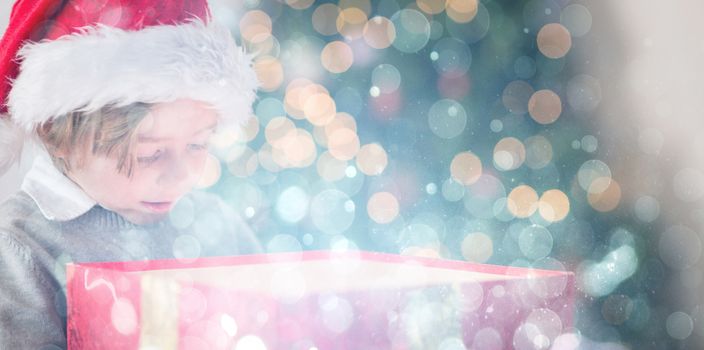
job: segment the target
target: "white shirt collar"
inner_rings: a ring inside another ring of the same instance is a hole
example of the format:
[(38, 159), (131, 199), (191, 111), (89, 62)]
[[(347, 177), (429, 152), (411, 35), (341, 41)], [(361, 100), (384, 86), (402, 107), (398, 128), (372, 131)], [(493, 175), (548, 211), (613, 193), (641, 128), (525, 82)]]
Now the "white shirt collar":
[(25, 177), (21, 186), (21, 190), (25, 191), (36, 203), (43, 215), (49, 220), (66, 221), (74, 219), (90, 210), (97, 202), (91, 198), (74, 182), (63, 174), (53, 164), (49, 155), (45, 149), (39, 147), (39, 153), (34, 160), (31, 168)]

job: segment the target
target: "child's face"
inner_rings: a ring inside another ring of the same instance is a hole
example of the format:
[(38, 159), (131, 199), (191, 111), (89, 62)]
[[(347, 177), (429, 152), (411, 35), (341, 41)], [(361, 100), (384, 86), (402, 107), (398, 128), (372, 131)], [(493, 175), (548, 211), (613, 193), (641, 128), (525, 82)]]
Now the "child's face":
[(137, 138), (134, 151), (138, 161), (134, 164), (131, 178), (117, 171), (117, 159), (93, 155), (89, 152), (85, 159), (84, 166), (79, 169), (73, 169), (68, 174), (85, 192), (102, 206), (119, 214), (135, 224), (147, 224), (164, 219), (177, 201), (194, 187), (203, 172), (207, 156), (207, 144), (217, 122), (217, 114), (204, 103), (187, 99), (183, 99), (172, 102), (156, 104), (136, 128)]

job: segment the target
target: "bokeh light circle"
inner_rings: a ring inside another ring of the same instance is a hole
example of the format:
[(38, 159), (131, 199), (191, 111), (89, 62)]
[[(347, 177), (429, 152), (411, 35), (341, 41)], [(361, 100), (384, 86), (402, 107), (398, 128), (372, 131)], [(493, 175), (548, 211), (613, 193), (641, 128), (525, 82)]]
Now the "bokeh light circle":
[(356, 157), (356, 163), (359, 170), (366, 175), (373, 176), (383, 173), (388, 163), (388, 157), (386, 152), (381, 145), (374, 143), (370, 144), (367, 144), (361, 147)]
[(477, 156), (470, 152), (461, 152), (454, 157), (451, 163), (450, 170), (452, 178), (453, 179), (458, 182), (465, 185), (470, 185), (477, 181), (482, 174), (482, 167), (481, 160)]
[(702, 245), (701, 240), (695, 231), (688, 227), (681, 225), (675, 225), (666, 230), (660, 237), (658, 247), (658, 252), (660, 257), (665, 264), (671, 268), (677, 270), (682, 270), (694, 266), (700, 259), (702, 252)]
[(279, 217), (286, 222), (291, 223), (296, 223), (302, 220), (306, 216), (308, 211), (309, 197), (305, 190), (297, 186), (292, 186), (282, 191), (276, 202), (275, 210)]
[(349, 40), (357, 39), (363, 36), (363, 30), (368, 18), (366, 13), (357, 7), (350, 7), (342, 9), (338, 15), (336, 21), (336, 27), (340, 34)]
[(502, 96), (502, 102), (508, 111), (513, 114), (523, 114), (528, 112), (528, 104), (530, 99), (534, 92), (533, 88), (526, 81), (517, 80), (508, 84), (504, 90)]
[(560, 23), (567, 28), (572, 36), (579, 37), (586, 35), (590, 31), (592, 24), (592, 16), (589, 10), (585, 6), (578, 4), (571, 4), (563, 9), (560, 18)]
[(461, 244), (461, 249), (462, 255), (467, 261), (481, 263), (486, 262), (494, 254), (493, 240), (487, 234), (480, 232), (474, 232), (466, 235)]
[(398, 69), (394, 65), (388, 64), (381, 64), (375, 68), (372, 72), (372, 84), (377, 87), (378, 87), (381, 93), (391, 93), (397, 90), (401, 83), (401, 75)]
[(549, 124), (555, 122), (559, 117), (562, 112), (562, 105), (560, 97), (551, 90), (544, 89), (535, 92), (530, 98), (528, 102), (528, 110), (532, 118), (537, 122), (541, 124)]
[(365, 42), (371, 47), (377, 49), (384, 49), (392, 45), (396, 37), (396, 31), (394, 23), (389, 20), (388, 18), (380, 16), (375, 16), (366, 23), (363, 29), (363, 37)]
[(445, 38), (438, 41), (433, 47), (433, 52), (437, 53), (437, 58), (432, 60), (433, 68), (441, 75), (452, 78), (456, 78), (465, 75), (469, 69), (472, 61), (472, 56), (470, 48), (464, 42), (454, 38)]
[(526, 158), (526, 152), (525, 147), (521, 141), (512, 137), (508, 137), (500, 140), (493, 149), (493, 161), (495, 166), (498, 170), (505, 171), (513, 170), (519, 168), (524, 162)]
[(566, 217), (570, 210), (570, 204), (569, 199), (565, 193), (557, 189), (553, 189), (545, 192), (541, 195), (538, 205), (538, 209), (541, 216), (548, 222), (555, 222), (563, 220)]
[(354, 57), (353, 52), (349, 45), (341, 41), (334, 41), (325, 45), (321, 53), (321, 63), (325, 69), (332, 73), (342, 73), (348, 70), (352, 65), (354, 61)]
[(552, 145), (546, 137), (539, 135), (530, 137), (525, 140), (526, 156), (525, 164), (532, 169), (541, 169), (548, 165), (552, 161), (553, 153)]
[[(453, 37), (463, 41), (468, 44), (472, 44), (477, 42), (485, 37), (489, 31), (490, 27), (490, 13), (483, 3), (476, 0), (453, 0), (447, 2), (446, 12), (449, 14), (445, 24), (448, 31)], [(457, 8), (462, 8), (462, 11), (456, 11)]]
[(581, 188), (589, 193), (600, 193), (606, 190), (610, 183), (602, 180), (593, 187), (593, 182), (599, 178), (611, 179), (611, 171), (608, 165), (602, 161), (594, 159), (595, 160), (589, 160), (583, 163), (579, 169), (577, 175), (578, 182)]
[(539, 51), (548, 58), (557, 59), (566, 55), (570, 49), (572, 45), (571, 37), (569, 32), (565, 27), (558, 23), (550, 23), (542, 27), (538, 33), (537, 38), (537, 43)]
[(377, 223), (382, 224), (387, 224), (392, 222), (399, 215), (399, 205), (398, 201), (394, 195), (388, 192), (377, 192), (370, 196), (367, 205), (367, 212), (370, 218)]
[(533, 260), (541, 259), (546, 257), (551, 253), (553, 246), (553, 238), (550, 232), (547, 228), (537, 225), (530, 225), (521, 231), (518, 241), (520, 250), (526, 258)]
[(398, 50), (405, 53), (414, 53), (425, 47), (429, 40), (430, 36), (430, 24), (425, 16), (418, 11), (410, 9), (403, 9), (394, 14), (391, 19), (396, 31), (396, 37), (392, 44)]
[(575, 111), (588, 112), (594, 110), (600, 103), (602, 96), (601, 86), (599, 80), (590, 75), (580, 74), (570, 79), (567, 84), (567, 100), (569, 104)]
[(476, 0), (447, 0), (445, 3), (445, 9), (448, 17), (457, 23), (467, 23), (473, 20), (477, 13), (479, 9), (479, 2)]
[(333, 35), (338, 33), (336, 21), (341, 11), (339, 7), (334, 4), (326, 3), (327, 4), (322, 4), (315, 9), (312, 16), (312, 20), (313, 28), (319, 33), (323, 35)]
[(614, 210), (617, 207), (621, 200), (622, 195), (620, 185), (613, 179), (606, 177), (599, 177), (592, 182), (588, 190), (588, 203), (596, 210), (602, 212), (606, 212)]
[(704, 196), (704, 174), (697, 169), (691, 168), (684, 168), (676, 173), (672, 181), (673, 190), (676, 197), (685, 202), (695, 202)]
[(336, 158), (342, 160), (351, 160), (356, 156), (360, 148), (360, 143), (358, 135), (353, 130), (346, 128), (339, 128), (331, 133), (327, 141), (328, 148), (331, 155)]
[(345, 193), (341, 191), (333, 189), (329, 189), (316, 194), (311, 201), (310, 214), (314, 226), (324, 233), (333, 234), (338, 234), (343, 232), (349, 228), (354, 220), (355, 216), (355, 207), (348, 205), (351, 201), (349, 196)]
[(538, 208), (538, 196), (536, 192), (532, 187), (525, 185), (521, 185), (513, 189), (509, 194), (507, 200), (507, 208), (513, 215), (519, 218), (526, 218), (532, 215)]
[(459, 103), (453, 100), (448, 99), (444, 99), (436, 102), (432, 105), (428, 113), (428, 123), (432, 132), (439, 137), (446, 139), (450, 139), (459, 136), (464, 130), (467, 124), (467, 114), (463, 106)]

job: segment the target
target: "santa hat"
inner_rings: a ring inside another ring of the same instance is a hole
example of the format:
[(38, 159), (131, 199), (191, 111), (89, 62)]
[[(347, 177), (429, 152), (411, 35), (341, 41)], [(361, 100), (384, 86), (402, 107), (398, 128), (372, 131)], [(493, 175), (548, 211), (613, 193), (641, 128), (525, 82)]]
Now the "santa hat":
[(152, 103), (172, 101), (179, 98), (188, 98), (209, 103), (217, 109), (223, 122), (242, 122), (250, 113), (258, 83), (249, 55), (236, 45), (228, 30), (210, 21), (207, 0), (19, 0), (13, 6), (9, 25), (0, 43), (0, 114), (0, 133), (0, 175), (18, 160), (24, 140), (35, 136), (32, 132), (37, 125), (73, 111), (93, 112), (107, 105), (122, 106), (137, 102)]

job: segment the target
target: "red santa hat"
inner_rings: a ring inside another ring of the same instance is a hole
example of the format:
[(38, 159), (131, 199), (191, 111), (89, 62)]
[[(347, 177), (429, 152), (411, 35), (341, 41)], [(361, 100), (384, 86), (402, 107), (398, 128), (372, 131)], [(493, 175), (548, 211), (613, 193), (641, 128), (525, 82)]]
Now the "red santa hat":
[(186, 98), (207, 102), (217, 109), (223, 122), (241, 122), (250, 114), (258, 83), (250, 61), (252, 57), (236, 44), (228, 30), (211, 22), (206, 0), (18, 0), (13, 7), (8, 27), (0, 43), (0, 114), (0, 144), (0, 175), (19, 159), (22, 145), (37, 125), (73, 111), (93, 112), (107, 105), (122, 106), (137, 102), (154, 103)]

